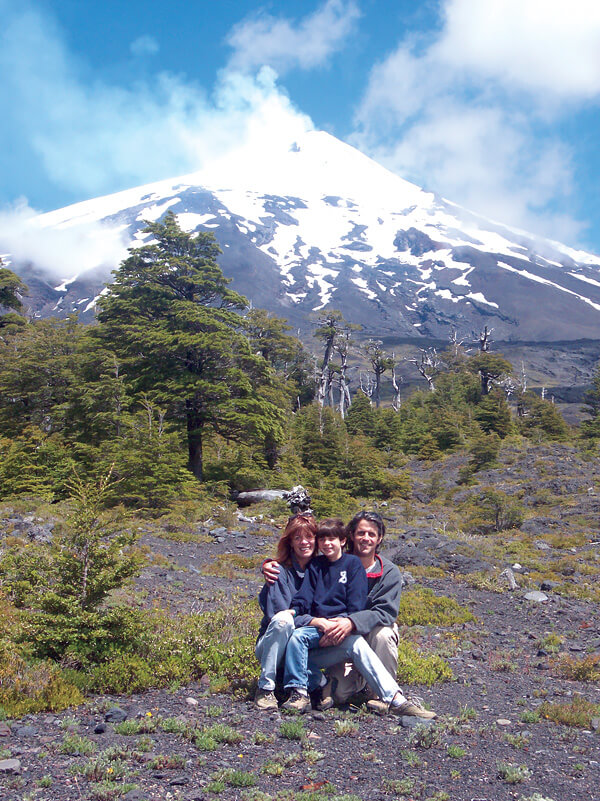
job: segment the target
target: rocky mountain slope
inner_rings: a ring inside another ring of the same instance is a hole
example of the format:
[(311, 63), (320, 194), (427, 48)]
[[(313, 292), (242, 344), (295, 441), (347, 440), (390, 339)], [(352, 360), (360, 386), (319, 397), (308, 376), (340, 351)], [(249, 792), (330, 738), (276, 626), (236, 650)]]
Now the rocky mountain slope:
[[(185, 230), (213, 230), (223, 250), (221, 265), (235, 287), (255, 304), (287, 317), (294, 326), (306, 332), (310, 314), (329, 305), (341, 309), (347, 319), (363, 325), (366, 334), (419, 341), (429, 338), (446, 339), (453, 327), (463, 336), (479, 332), (484, 325), (493, 328), (495, 339), (516, 342), (550, 342), (597, 338), (600, 319), (600, 257), (491, 222), (398, 177), (348, 145), (323, 132), (311, 132), (294, 142), (283, 142), (278, 152), (246, 153), (198, 173), (143, 186), (41, 215), (32, 222), (28, 243), (39, 240), (36, 248), (0, 241), (6, 263), (26, 279), (32, 289), (31, 306), (36, 315), (66, 314), (77, 310), (85, 320), (93, 317), (95, 300), (127, 246), (144, 243), (144, 221), (159, 219), (168, 209), (175, 212)], [(56, 258), (48, 256), (59, 242), (66, 248), (75, 241), (81, 257), (57, 276)]]

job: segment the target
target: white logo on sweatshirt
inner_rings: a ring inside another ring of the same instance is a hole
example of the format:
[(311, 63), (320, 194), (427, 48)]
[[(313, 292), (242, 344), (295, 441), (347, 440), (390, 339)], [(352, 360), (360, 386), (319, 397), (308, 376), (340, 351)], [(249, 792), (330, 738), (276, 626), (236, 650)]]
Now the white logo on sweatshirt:
[(346, 572), (345, 570), (340, 572), (340, 574), (339, 583), (346, 584), (347, 582), (347, 570)]

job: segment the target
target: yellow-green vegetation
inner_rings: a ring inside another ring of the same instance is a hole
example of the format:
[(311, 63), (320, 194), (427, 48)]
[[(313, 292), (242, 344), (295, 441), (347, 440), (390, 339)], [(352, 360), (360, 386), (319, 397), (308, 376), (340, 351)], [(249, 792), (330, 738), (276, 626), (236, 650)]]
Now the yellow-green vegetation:
[(231, 553), (224, 553), (216, 556), (210, 564), (203, 567), (202, 574), (233, 579), (236, 575), (236, 571), (245, 570), (254, 570), (261, 565), (266, 557), (264, 554), (255, 554), (251, 556), (247, 556)]
[(517, 765), (510, 763), (498, 762), (498, 776), (506, 782), (510, 784), (514, 784), (519, 783), (531, 777), (532, 773), (526, 765)]
[(590, 655), (578, 659), (569, 655), (565, 654), (554, 664), (557, 671), (562, 677), (576, 681), (589, 681), (593, 682), (600, 681), (600, 655)]
[(341, 719), (335, 720), (334, 725), (334, 731), (337, 736), (356, 736), (359, 732), (359, 725), (356, 721), (345, 718)]
[(0, 639), (0, 711), (9, 717), (17, 718), (27, 714), (43, 711), (58, 711), (83, 703), (83, 696), (80, 690), (68, 681), (59, 667), (48, 660), (27, 660), (17, 652), (15, 645), (3, 643)]
[(397, 623), (409, 626), (419, 625), (424, 626), (431, 625), (445, 627), (450, 627), (468, 622), (472, 622), (476, 620), (472, 613), (453, 599), (443, 596), (436, 596), (432, 590), (418, 586), (414, 586), (402, 594)]
[(600, 704), (589, 701), (580, 696), (576, 696), (571, 702), (565, 703), (557, 703), (543, 702), (539, 708), (539, 712), (542, 717), (548, 720), (565, 725), (582, 728), (591, 728), (591, 718), (600, 715)]
[(536, 644), (538, 648), (542, 649), (549, 653), (557, 653), (561, 648), (564, 642), (564, 637), (554, 632), (549, 632), (544, 635)]
[(301, 720), (282, 721), (279, 731), (281, 737), (291, 740), (302, 740), (306, 734), (303, 721)]
[(414, 644), (400, 640), (398, 651), (398, 668), (397, 675), (399, 684), (415, 684), (430, 685), (452, 679), (453, 675), (451, 668), (445, 660), (436, 655), (421, 655)]

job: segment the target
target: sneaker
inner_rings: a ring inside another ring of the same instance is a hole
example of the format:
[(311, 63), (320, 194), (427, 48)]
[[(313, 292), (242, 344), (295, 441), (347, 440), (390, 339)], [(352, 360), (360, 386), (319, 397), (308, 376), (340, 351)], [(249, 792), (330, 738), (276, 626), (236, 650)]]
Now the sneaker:
[(301, 694), (297, 689), (292, 689), (290, 696), (282, 706), (284, 709), (302, 714), (308, 711), (311, 707), (311, 703), (308, 695)]
[(378, 699), (372, 699), (367, 701), (367, 707), (368, 711), (378, 715), (383, 716), (387, 715), (390, 709), (390, 704)]
[(317, 709), (321, 711), (326, 711), (333, 707), (334, 703), (333, 692), (333, 683), (332, 679), (328, 679), (327, 683), (321, 688), (321, 694), (320, 699), (317, 705)]
[(264, 689), (258, 688), (254, 697), (255, 706), (260, 710), (269, 710), (278, 709), (278, 703), (273, 691)]
[(390, 713), (397, 716), (415, 716), (424, 719), (434, 719), (438, 716), (435, 712), (427, 710), (423, 707), (421, 699), (413, 697), (408, 699), (400, 705), (387, 704), (379, 699), (368, 701), (367, 706), (368, 710), (382, 716)]

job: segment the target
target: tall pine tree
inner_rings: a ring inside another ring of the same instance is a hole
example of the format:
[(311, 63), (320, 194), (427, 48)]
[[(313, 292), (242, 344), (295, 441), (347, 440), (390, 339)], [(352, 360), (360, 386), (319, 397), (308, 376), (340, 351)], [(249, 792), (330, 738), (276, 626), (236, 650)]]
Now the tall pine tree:
[(134, 392), (145, 392), (166, 410), (166, 420), (185, 425), (190, 468), (198, 479), (203, 479), (203, 445), (207, 434), (214, 431), (229, 439), (255, 438), (261, 442), (282, 437), (282, 411), (270, 397), (269, 388), (273, 380), (272, 370), (264, 358), (253, 351), (243, 332), (243, 322), (238, 314), (247, 304), (243, 297), (231, 290), (216, 261), (220, 251), (212, 233), (189, 234), (181, 230), (174, 215), (169, 211), (162, 222), (148, 224), (145, 232), (152, 235), (152, 243), (130, 250), (130, 255), (115, 273), (115, 280), (100, 301), (98, 334), (123, 363)]

